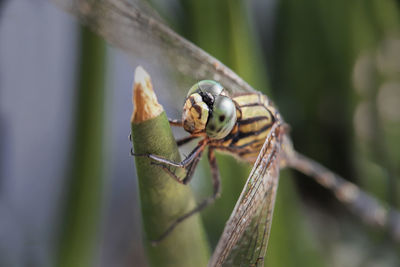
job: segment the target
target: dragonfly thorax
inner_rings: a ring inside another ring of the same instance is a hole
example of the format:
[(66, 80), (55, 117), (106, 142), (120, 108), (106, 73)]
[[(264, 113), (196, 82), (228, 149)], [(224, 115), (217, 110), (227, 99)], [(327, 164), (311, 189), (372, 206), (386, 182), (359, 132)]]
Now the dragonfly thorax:
[(190, 89), (183, 108), (182, 119), (184, 129), (192, 134), (202, 133), (206, 133), (208, 137), (215, 139), (221, 139), (228, 135), (236, 123), (236, 108), (230, 97), (224, 94), (224, 89), (219, 83), (209, 80), (205, 80), (197, 83)]

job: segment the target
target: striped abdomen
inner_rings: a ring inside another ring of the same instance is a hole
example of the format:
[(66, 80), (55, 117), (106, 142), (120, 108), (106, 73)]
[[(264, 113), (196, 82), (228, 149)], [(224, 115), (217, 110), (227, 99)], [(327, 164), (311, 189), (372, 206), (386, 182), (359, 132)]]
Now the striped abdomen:
[(248, 94), (232, 97), (237, 109), (237, 122), (230, 134), (216, 144), (216, 148), (225, 151), (229, 152), (237, 156), (241, 159), (250, 162), (254, 162), (258, 156), (259, 152), (263, 145), (269, 132), (270, 128), (277, 118), (274, 117), (278, 114), (269, 101), (267, 97), (258, 93)]

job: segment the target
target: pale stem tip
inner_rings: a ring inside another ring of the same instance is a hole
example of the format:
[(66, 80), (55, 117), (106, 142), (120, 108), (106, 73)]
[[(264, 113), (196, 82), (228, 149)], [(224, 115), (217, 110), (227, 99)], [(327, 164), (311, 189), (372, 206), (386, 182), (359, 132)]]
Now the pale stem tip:
[(138, 66), (135, 71), (133, 89), (133, 111), (131, 119), (131, 123), (139, 123), (156, 117), (163, 112), (163, 107), (159, 104), (152, 85), (150, 75), (145, 71), (143, 67)]

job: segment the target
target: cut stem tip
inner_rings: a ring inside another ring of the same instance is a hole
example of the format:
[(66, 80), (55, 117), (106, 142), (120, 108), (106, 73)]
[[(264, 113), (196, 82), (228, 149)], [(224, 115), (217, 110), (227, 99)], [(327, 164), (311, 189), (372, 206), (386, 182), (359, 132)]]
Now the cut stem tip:
[(138, 66), (135, 71), (133, 89), (133, 103), (134, 109), (131, 118), (131, 123), (138, 123), (146, 121), (156, 117), (163, 112), (163, 107), (159, 104), (156, 96), (153, 90), (150, 75), (140, 66)]

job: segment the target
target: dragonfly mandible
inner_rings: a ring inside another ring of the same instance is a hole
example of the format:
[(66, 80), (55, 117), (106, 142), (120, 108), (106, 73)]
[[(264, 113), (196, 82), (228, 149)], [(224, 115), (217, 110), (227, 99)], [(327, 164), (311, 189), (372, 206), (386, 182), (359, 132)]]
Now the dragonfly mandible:
[[(100, 1), (82, 0), (78, 1), (62, 0), (54, 0), (61, 6), (78, 17), (112, 44), (134, 55), (144, 55), (156, 65), (170, 70), (174, 65), (173, 76), (179, 85), (185, 86), (196, 81), (207, 79), (217, 80), (228, 91), (227, 95), (233, 99), (247, 93), (247, 102), (250, 96), (256, 96), (263, 100), (258, 103), (267, 103), (266, 113), (271, 119), (267, 131), (263, 131), (263, 145), (255, 150), (251, 160), (248, 153), (247, 159), (254, 164), (248, 180), (226, 226), (210, 263), (211, 267), (225, 264), (260, 265), (266, 249), (280, 168), (286, 166), (294, 168), (312, 177), (319, 183), (333, 191), (339, 200), (347, 204), (358, 215), (371, 224), (387, 228), (400, 240), (400, 217), (397, 212), (389, 212), (377, 200), (344, 179), (336, 175), (314, 161), (296, 152), (292, 148), (285, 124), (278, 112), (267, 98), (256, 91), (242, 79), (219, 61), (177, 34), (165, 25), (152, 9), (148, 7), (144, 1), (136, 0), (104, 0)], [(203, 142), (195, 154), (193, 161), (187, 166), (194, 170), (194, 162), (199, 158), (198, 153), (209, 143)], [(213, 152), (209, 156), (213, 162)], [(184, 125), (173, 121), (172, 124)], [(164, 159), (157, 161), (167, 163)], [(213, 173), (213, 178), (218, 175)], [(179, 144), (186, 142), (182, 140)], [(203, 135), (204, 140), (208, 139)]]

